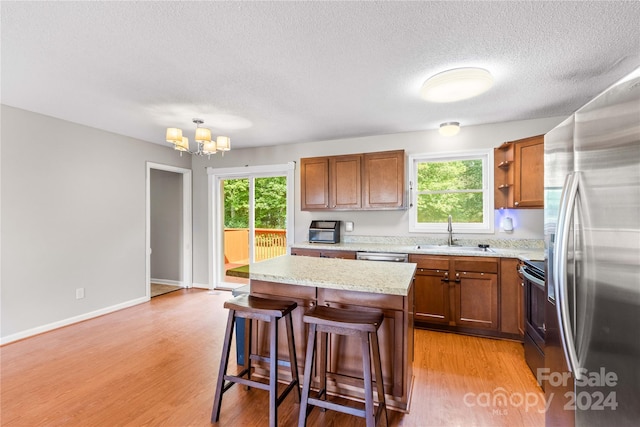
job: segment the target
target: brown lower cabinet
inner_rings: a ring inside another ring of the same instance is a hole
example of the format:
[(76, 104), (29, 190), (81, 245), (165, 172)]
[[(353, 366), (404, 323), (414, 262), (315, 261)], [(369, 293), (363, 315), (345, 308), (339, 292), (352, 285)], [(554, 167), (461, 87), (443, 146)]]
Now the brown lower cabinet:
[(291, 255), (305, 256), (318, 257), (329, 258), (356, 259), (356, 251), (340, 250), (312, 249), (302, 248), (291, 248)]
[[(524, 336), (524, 298), (522, 280), (518, 273), (519, 260), (514, 258), (470, 257), (436, 255), (410, 254), (409, 261), (417, 264), (415, 279), (415, 321), (417, 327), (457, 331), (471, 334), (521, 340)], [(355, 259), (357, 254), (353, 251), (298, 248), (291, 248), (292, 255)]]
[(500, 291), (501, 299), (501, 332), (509, 335), (513, 338), (520, 339), (524, 338), (524, 325), (525, 321), (524, 304), (524, 283), (518, 272), (521, 261), (517, 259), (507, 258), (501, 258), (500, 281), (501, 287)]
[(497, 331), (499, 324), (498, 301), (498, 258), (472, 257), (451, 257), (420, 255), (410, 255), (410, 262), (415, 262), (417, 266), (415, 282), (415, 318), (416, 322), (432, 323), (452, 327), (470, 328)]
[(417, 264), (415, 280), (415, 315), (416, 327), (448, 330), (480, 335), (517, 339), (522, 339), (521, 327), (523, 318), (522, 309), (523, 299), (516, 268), (519, 261), (515, 259), (486, 257), (468, 257), (425, 255), (410, 255), (409, 261)]
[[(308, 327), (303, 322), (304, 311), (315, 304), (319, 304), (338, 308), (382, 312), (385, 317), (378, 332), (385, 392), (388, 406), (403, 410), (407, 409), (411, 387), (414, 344), (413, 323), (413, 287), (407, 296), (391, 295), (329, 289), (251, 280), (251, 294), (267, 298), (276, 298), (297, 301), (298, 306), (293, 313), (293, 321), (298, 368), (301, 376), (304, 371), (304, 365), (308, 335)], [(362, 383), (353, 378), (362, 376), (362, 358), (360, 342), (352, 337), (332, 336), (328, 344), (328, 368), (333, 374), (328, 376), (328, 390), (342, 396), (359, 399), (363, 397)], [(252, 340), (259, 350), (260, 354), (267, 355), (269, 350), (268, 326), (261, 323), (252, 334)], [(279, 355), (284, 359), (288, 359), (286, 335), (283, 331), (279, 331)], [(283, 367), (281, 373), (284, 379), (288, 374), (288, 369)], [(314, 378), (317, 386), (318, 377)]]

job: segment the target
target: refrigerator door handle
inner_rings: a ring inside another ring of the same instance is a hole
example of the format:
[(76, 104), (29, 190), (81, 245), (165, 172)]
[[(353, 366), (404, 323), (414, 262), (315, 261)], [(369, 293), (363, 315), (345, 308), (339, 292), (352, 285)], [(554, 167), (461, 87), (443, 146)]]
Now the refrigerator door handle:
[(576, 348), (570, 320), (568, 287), (567, 280), (567, 263), (570, 226), (573, 215), (579, 188), (580, 172), (573, 172), (566, 177), (564, 189), (561, 199), (557, 227), (557, 249), (554, 261), (554, 281), (556, 285), (556, 309), (559, 322), (560, 335), (565, 352), (569, 369), (577, 380), (583, 379), (580, 371)]

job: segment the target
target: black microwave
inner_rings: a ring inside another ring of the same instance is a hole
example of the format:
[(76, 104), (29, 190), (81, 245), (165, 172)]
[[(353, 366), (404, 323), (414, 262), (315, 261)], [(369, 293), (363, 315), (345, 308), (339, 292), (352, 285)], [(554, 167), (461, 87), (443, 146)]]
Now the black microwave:
[(309, 243), (340, 243), (340, 221), (315, 220), (311, 222), (309, 230)]

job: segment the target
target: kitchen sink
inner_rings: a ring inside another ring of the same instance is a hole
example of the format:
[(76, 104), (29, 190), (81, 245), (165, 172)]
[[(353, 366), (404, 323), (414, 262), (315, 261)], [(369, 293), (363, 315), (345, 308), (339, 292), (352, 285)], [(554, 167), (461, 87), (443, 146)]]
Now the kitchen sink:
[(464, 252), (469, 253), (490, 252), (495, 253), (495, 251), (487, 247), (487, 248), (475, 246), (441, 245), (425, 244), (427, 245), (416, 245), (414, 249), (416, 250), (433, 251), (443, 252), (460, 253)]

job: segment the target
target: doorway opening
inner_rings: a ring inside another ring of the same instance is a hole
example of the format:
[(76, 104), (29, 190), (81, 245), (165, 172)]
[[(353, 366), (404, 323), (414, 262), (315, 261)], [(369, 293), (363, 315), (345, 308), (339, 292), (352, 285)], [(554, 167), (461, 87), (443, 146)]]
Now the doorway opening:
[(249, 274), (252, 263), (261, 261), (286, 254), (293, 235), (293, 205), (294, 201), (293, 180), (294, 162), (292, 162), (285, 165), (233, 168), (210, 170), (210, 185), (212, 197), (211, 210), (211, 242), (210, 246), (213, 257), (211, 264), (211, 288), (236, 289), (249, 283)]
[(147, 162), (146, 185), (146, 248), (146, 296), (149, 298), (182, 288), (192, 288), (192, 259), (191, 170), (177, 167)]

